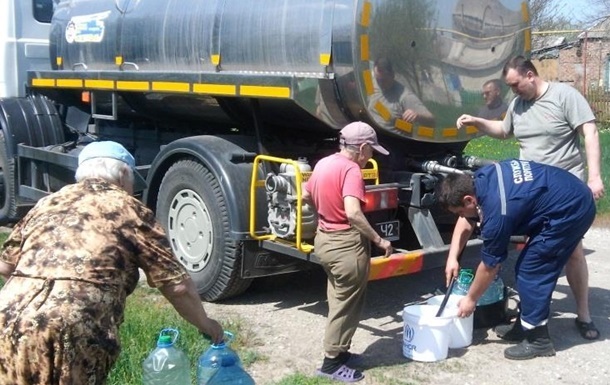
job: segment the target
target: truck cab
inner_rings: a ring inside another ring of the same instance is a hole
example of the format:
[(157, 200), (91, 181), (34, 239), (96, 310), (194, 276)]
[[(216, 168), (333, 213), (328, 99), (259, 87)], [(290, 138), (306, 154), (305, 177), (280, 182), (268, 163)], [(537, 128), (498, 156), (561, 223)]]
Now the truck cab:
[(0, 98), (24, 96), (27, 82), (27, 71), (47, 69), (50, 67), (49, 52), (49, 36), (50, 24), (53, 13), (54, 0), (43, 0), (21, 1), (10, 0), (0, 3)]

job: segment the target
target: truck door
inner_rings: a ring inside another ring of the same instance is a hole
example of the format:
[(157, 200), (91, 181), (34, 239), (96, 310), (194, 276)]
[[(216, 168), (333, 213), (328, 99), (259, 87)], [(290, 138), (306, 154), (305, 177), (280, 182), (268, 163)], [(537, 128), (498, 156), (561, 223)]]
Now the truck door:
[(37, 0), (29, 1), (9, 0), (0, 2), (0, 97), (11, 97), (24, 96), (28, 70), (44, 70), (50, 68), (48, 43), (49, 27), (53, 11), (53, 0)]

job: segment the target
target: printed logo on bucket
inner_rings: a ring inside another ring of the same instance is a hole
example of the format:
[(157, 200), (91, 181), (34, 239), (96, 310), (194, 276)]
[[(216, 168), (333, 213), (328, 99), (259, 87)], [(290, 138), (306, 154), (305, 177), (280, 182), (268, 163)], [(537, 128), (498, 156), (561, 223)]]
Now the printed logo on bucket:
[(415, 330), (407, 324), (405, 324), (403, 333), (404, 335), (404, 344), (403, 349), (406, 351), (410, 352), (415, 351), (417, 350), (417, 346), (410, 343), (414, 340)]
[(415, 332), (414, 329), (407, 324), (405, 324), (404, 331), (404, 340), (408, 342), (410, 342), (413, 340)]

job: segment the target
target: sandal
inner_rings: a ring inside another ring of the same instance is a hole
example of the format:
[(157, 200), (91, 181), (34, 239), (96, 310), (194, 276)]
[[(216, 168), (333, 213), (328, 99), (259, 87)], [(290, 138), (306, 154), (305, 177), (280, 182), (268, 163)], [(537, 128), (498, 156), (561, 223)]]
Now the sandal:
[(594, 340), (599, 338), (600, 334), (593, 321), (588, 323), (581, 321), (576, 318), (575, 320), (576, 326), (581, 336), (585, 339), (590, 340)]
[(337, 370), (332, 373), (325, 373), (318, 369), (315, 373), (319, 376), (329, 378), (333, 380), (345, 382), (350, 383), (359, 381), (363, 379), (364, 375), (360, 371), (350, 368), (345, 365), (341, 365)]

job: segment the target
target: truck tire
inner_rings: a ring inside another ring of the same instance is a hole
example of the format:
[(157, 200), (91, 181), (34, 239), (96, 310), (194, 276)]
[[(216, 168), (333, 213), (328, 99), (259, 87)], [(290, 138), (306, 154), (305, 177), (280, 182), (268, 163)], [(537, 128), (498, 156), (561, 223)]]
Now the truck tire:
[[(24, 216), (33, 205), (31, 201), (20, 200), (18, 194), (18, 183), (28, 184), (33, 183), (31, 173), (28, 167), (22, 167), (21, 181), (17, 181), (17, 144), (23, 144), (36, 147), (44, 147), (65, 143), (65, 137), (61, 120), (54, 104), (48, 99), (38, 94), (23, 98), (8, 98), (0, 100), (0, 224), (5, 224), (17, 221)], [(54, 181), (53, 176), (49, 180)]]
[(7, 145), (5, 141), (5, 134), (3, 130), (0, 130), (0, 224), (4, 225), (17, 217), (17, 207), (15, 181), (15, 164), (14, 159), (8, 156), (7, 151)]
[(194, 160), (181, 160), (172, 165), (165, 174), (160, 186), (157, 204), (157, 216), (166, 230), (174, 254), (187, 269), (196, 286), (201, 297), (208, 301), (217, 301), (241, 294), (248, 288), (252, 280), (240, 278), (241, 256), (241, 243), (229, 237), (229, 219), (223, 194), (217, 180), (207, 168)]

